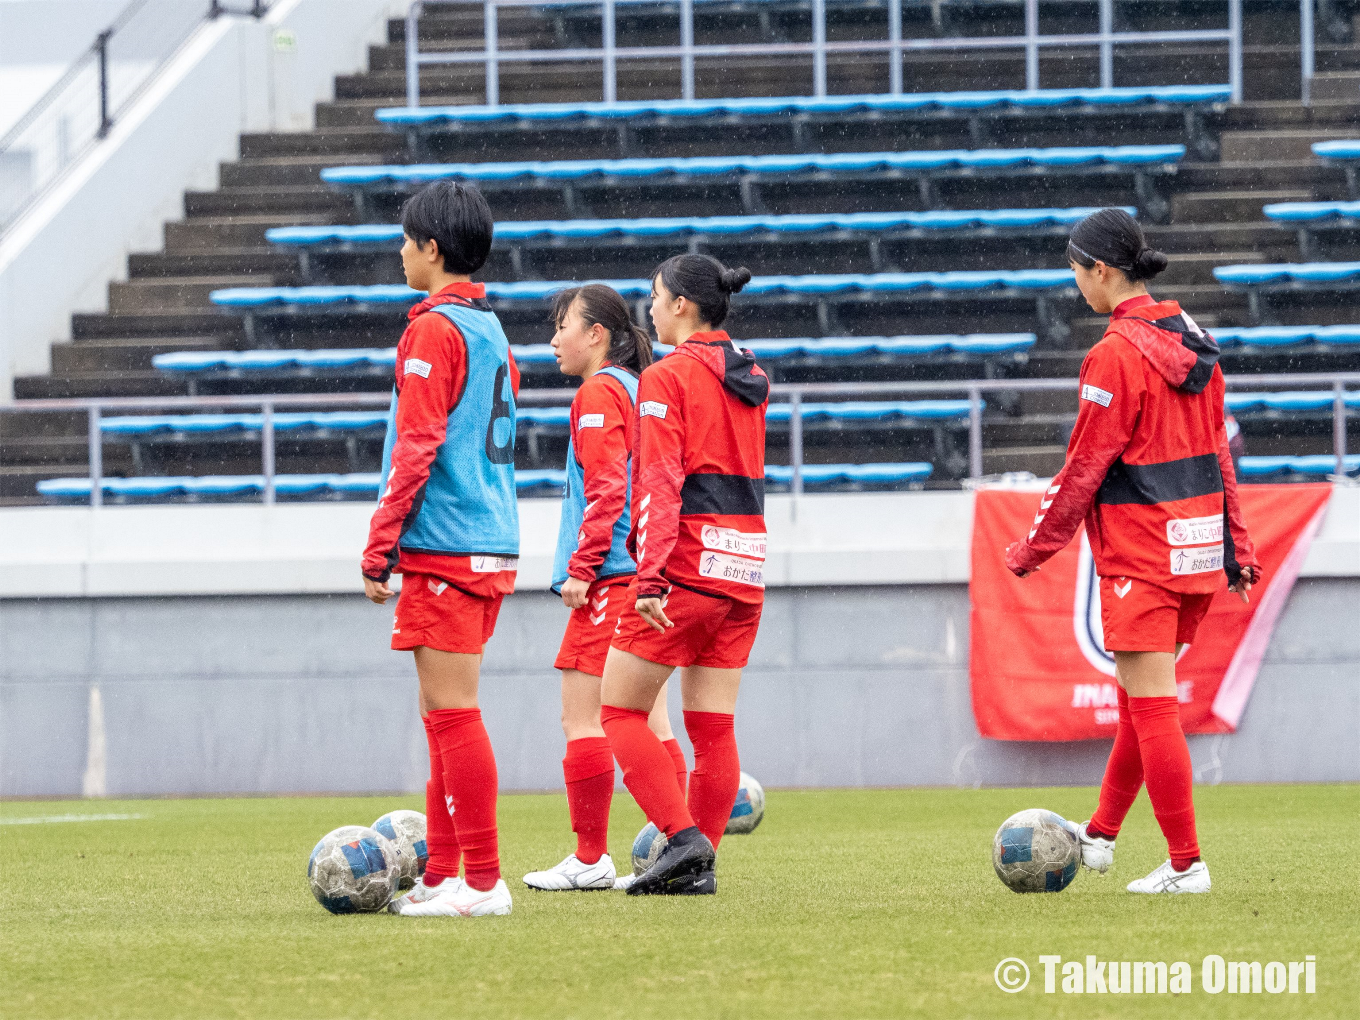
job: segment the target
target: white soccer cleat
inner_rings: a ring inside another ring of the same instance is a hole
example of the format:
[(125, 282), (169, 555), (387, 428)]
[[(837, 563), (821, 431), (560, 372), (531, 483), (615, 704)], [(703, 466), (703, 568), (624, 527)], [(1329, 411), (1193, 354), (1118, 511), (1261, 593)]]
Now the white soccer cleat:
[(615, 877), (613, 884), (613, 889), (619, 891), (626, 891), (633, 885), (638, 877), (633, 873), (629, 873)]
[(504, 880), (498, 880), (493, 889), (485, 892), (474, 889), (465, 882), (422, 902), (404, 905), (399, 909), (400, 916), (415, 917), (450, 916), (476, 917), (494, 915), (509, 915), (512, 909), (512, 900)]
[(1080, 824), (1076, 827), (1081, 853), (1083, 866), (1104, 875), (1112, 865), (1116, 841), (1097, 836), (1088, 836), (1087, 831), (1089, 820)]
[(462, 884), (462, 879), (458, 877), (447, 877), (435, 886), (426, 886), (422, 880), (418, 880), (416, 884), (411, 890), (389, 902), (387, 909), (390, 913), (401, 914), (403, 905), (414, 903), (423, 903)]
[(1158, 893), (1205, 893), (1211, 890), (1211, 882), (1207, 865), (1202, 861), (1195, 861), (1185, 872), (1176, 872), (1169, 859), (1146, 877), (1129, 883), (1127, 887), (1128, 892), (1153, 894)]
[(523, 880), (528, 887), (546, 891), (603, 890), (614, 889), (616, 876), (615, 867), (609, 855), (604, 853), (595, 864), (584, 864), (573, 853), (552, 869), (526, 874)]

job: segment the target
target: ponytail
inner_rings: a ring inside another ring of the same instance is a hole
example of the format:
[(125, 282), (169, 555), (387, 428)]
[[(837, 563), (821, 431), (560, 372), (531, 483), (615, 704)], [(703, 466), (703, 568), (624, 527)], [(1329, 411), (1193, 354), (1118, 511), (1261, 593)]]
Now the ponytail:
[(751, 272), (745, 267), (730, 269), (711, 256), (699, 254), (681, 254), (668, 259), (659, 265), (653, 274), (653, 280), (659, 278), (669, 293), (675, 297), (685, 297), (697, 306), (700, 321), (716, 328), (722, 325), (728, 314), (731, 294), (738, 292), (753, 278)]
[(650, 335), (633, 321), (627, 302), (614, 289), (602, 284), (587, 284), (558, 291), (554, 297), (551, 316), (554, 323), (560, 328), (573, 304), (579, 300), (580, 315), (587, 328), (599, 323), (610, 336), (607, 359), (611, 363), (639, 374), (654, 361)]
[(1091, 268), (1098, 261), (1122, 271), (1127, 279), (1134, 282), (1151, 279), (1167, 267), (1168, 259), (1164, 254), (1148, 246), (1142, 229), (1136, 220), (1123, 209), (1106, 208), (1087, 216), (1073, 228), (1067, 248), (1067, 256), (1070, 261), (1085, 268)]

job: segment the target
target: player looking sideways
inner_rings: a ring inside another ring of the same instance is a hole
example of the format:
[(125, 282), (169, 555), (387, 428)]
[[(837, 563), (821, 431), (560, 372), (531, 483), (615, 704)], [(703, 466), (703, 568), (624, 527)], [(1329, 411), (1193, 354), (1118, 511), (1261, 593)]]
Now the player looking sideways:
[[(602, 674), (609, 644), (637, 568), (627, 549), (633, 416), (639, 374), (653, 361), (650, 336), (632, 322), (628, 305), (618, 293), (602, 284), (564, 289), (555, 296), (552, 317), (557, 329), (552, 341), (561, 373), (583, 379), (571, 404), (567, 478), (551, 585), (572, 613), (554, 666), (561, 671), (562, 723), (567, 742), (563, 768), (572, 827), (577, 835), (577, 850), (552, 869), (524, 875), (525, 885), (542, 890), (559, 891), (614, 888), (617, 871), (607, 851), (608, 821), (614, 785), (614, 760), (600, 722)], [(670, 728), (664, 684), (649, 717), (649, 725), (670, 754), (682, 789), (686, 780), (686, 759)]]
[(1074, 227), (1067, 251), (1081, 293), (1094, 312), (1111, 315), (1109, 327), (1081, 365), (1078, 417), (1063, 467), (1047, 491), (1029, 536), (1006, 550), (1007, 567), (1023, 578), (1068, 544), (1083, 520), (1099, 577), (1104, 643), (1117, 662), (1119, 722), (1094, 816), (1078, 828), (1084, 865), (1103, 873), (1111, 865), (1118, 830), (1144, 782), (1171, 858), (1145, 878), (1129, 883), (1130, 892), (1208, 892), (1211, 881), (1196, 836), (1190, 754), (1180, 725), (1175, 672), (1176, 655), (1193, 639), (1223, 574), (1244, 603), (1262, 575), (1242, 519), (1224, 424), (1224, 386), (1216, 344), (1174, 301), (1154, 301), (1143, 283), (1166, 267), (1166, 256), (1148, 247), (1138, 223), (1123, 210), (1103, 209)]
[[(712, 257), (688, 254), (667, 259), (653, 274), (651, 316), (659, 342), (677, 349), (642, 374), (638, 387), (632, 472), (632, 530), (629, 542), (638, 566), (628, 596), (636, 611), (622, 613), (604, 668), (602, 723), (631, 795), (669, 840), (654, 866), (627, 886), (629, 894), (702, 894), (715, 892), (714, 854), (736, 798), (740, 772), (733, 722), (740, 677), (756, 635), (763, 603), (765, 406), (770, 384), (749, 351), (740, 350), (720, 327), (727, 317), (730, 296), (751, 279), (748, 269), (728, 269)], [(676, 667), (681, 667), (684, 720), (695, 754), (686, 801), (669, 756), (646, 722), (660, 689)]]
[(394, 594), (386, 583), (393, 571), (405, 575), (393, 625), (392, 649), (413, 649), (419, 680), (419, 702), (429, 747), (432, 774), (427, 786), (428, 864), (422, 882), (388, 907), (405, 916), (509, 914), (512, 900), (500, 875), (496, 817), (497, 769), (478, 705), (479, 670), (485, 643), (491, 637), (504, 594), (513, 590), (520, 546), (514, 469), (515, 403), (520, 377), (503, 330), (486, 301), (484, 286), (469, 279), (487, 260), (494, 226), (488, 203), (475, 187), (440, 180), (411, 198), (404, 207), (402, 260), (408, 285), (431, 295), (409, 311), (409, 324), (398, 343), (395, 388), (384, 447), (382, 495), (372, 518), (362, 565), (366, 596), (381, 605)]

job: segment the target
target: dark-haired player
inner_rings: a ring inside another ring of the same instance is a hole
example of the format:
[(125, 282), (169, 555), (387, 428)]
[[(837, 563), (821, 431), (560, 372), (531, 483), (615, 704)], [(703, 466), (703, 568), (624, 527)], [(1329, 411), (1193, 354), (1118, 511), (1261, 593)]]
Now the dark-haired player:
[[(609, 644), (637, 568), (626, 546), (631, 523), (628, 503), (634, 410), (639, 374), (653, 361), (650, 337), (632, 321), (628, 305), (617, 292), (599, 283), (561, 290), (554, 299), (553, 320), (557, 328), (552, 341), (561, 373), (582, 378), (571, 405), (567, 473), (552, 586), (572, 613), (554, 666), (561, 671), (562, 722), (567, 742), (563, 767), (572, 828), (577, 835), (577, 850), (553, 868), (524, 875), (525, 884), (542, 891), (613, 889), (617, 871), (607, 851), (608, 822), (615, 777), (614, 760), (600, 720), (601, 678)], [(649, 717), (649, 724), (674, 761), (678, 783), (686, 783), (685, 755), (671, 732), (664, 684)]]
[(479, 670), (484, 646), (491, 636), (504, 595), (513, 590), (520, 546), (514, 471), (515, 407), (519, 374), (501, 326), (486, 301), (484, 286), (469, 279), (484, 264), (492, 244), (493, 220), (484, 196), (471, 185), (441, 180), (412, 197), (404, 207), (402, 260), (408, 285), (430, 295), (413, 308), (397, 349), (396, 384), (384, 448), (381, 498), (372, 519), (362, 566), (367, 597), (381, 605), (394, 594), (386, 583), (393, 571), (404, 575), (393, 626), (392, 648), (413, 650), (420, 684), (420, 708), (429, 744), (432, 777), (427, 785), (428, 865), (422, 882), (388, 909), (406, 916), (479, 916), (510, 913), (512, 900), (500, 874), (496, 817), (497, 769), (478, 705)]
[[(730, 297), (751, 279), (747, 269), (730, 270), (706, 255), (680, 255), (664, 262), (653, 275), (651, 316), (659, 342), (677, 349), (643, 373), (638, 388), (633, 469), (631, 546), (639, 569), (628, 593), (635, 604), (622, 614), (605, 664), (602, 723), (626, 786), (647, 815), (669, 839), (657, 863), (628, 887), (629, 894), (702, 894), (715, 892), (714, 855), (737, 794), (740, 771), (733, 719), (741, 673), (755, 639), (763, 604), (765, 407), (770, 384), (749, 351), (742, 351), (720, 327), (727, 315)], [(659, 691), (675, 668), (681, 667), (685, 727), (695, 751), (687, 801), (669, 757), (646, 721)]]
[(1006, 550), (1007, 567), (1023, 578), (1067, 545), (1083, 520), (1099, 577), (1104, 644), (1114, 654), (1119, 688), (1119, 723), (1094, 816), (1078, 828), (1084, 865), (1104, 873), (1112, 864), (1116, 835), (1144, 782), (1171, 859), (1127, 888), (1138, 893), (1207, 893), (1211, 879), (1196, 836), (1190, 755), (1180, 723), (1175, 672), (1176, 655), (1194, 636), (1222, 579), (1244, 601), (1262, 575), (1242, 519), (1224, 421), (1224, 385), (1215, 341), (1173, 302), (1152, 299), (1144, 283), (1167, 266), (1166, 256), (1148, 247), (1138, 223), (1123, 210), (1104, 209), (1074, 227), (1067, 251), (1080, 290), (1093, 311), (1112, 317), (1102, 340), (1093, 347), (1081, 366), (1078, 417), (1064, 465), (1046, 493), (1029, 537)]

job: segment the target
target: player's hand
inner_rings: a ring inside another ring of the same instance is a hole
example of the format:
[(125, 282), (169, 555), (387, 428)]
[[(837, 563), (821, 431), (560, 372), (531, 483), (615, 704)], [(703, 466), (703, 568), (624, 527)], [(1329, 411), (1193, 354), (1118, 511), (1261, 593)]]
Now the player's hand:
[(562, 600), (567, 608), (574, 610), (584, 607), (587, 603), (590, 583), (574, 577), (569, 577), (562, 585), (561, 594)]
[(651, 598), (639, 598), (636, 602), (636, 610), (651, 627), (664, 634), (665, 630), (674, 626), (673, 622), (669, 620), (664, 611), (662, 599), (655, 597)]
[(1036, 571), (1022, 569), (1018, 570), (1010, 566), (1010, 561), (1021, 545), (1021, 542), (1014, 542), (1005, 550), (1005, 558), (1008, 568), (1018, 577), (1022, 579), (1027, 577)]
[(1243, 604), (1249, 604), (1250, 600), (1249, 593), (1253, 586), (1252, 582), (1248, 579), (1249, 575), (1245, 571), (1238, 583), (1229, 586), (1229, 591), (1235, 592)]
[(395, 594), (389, 587), (386, 583), (373, 580), (365, 576), (364, 580), (365, 596), (375, 604), (382, 605)]

